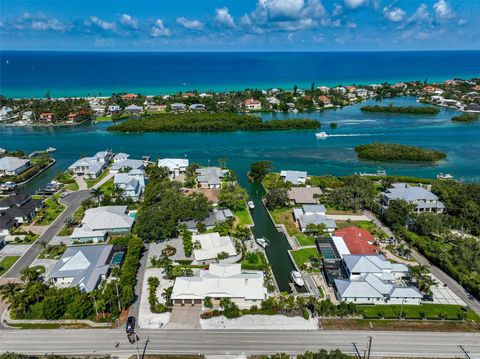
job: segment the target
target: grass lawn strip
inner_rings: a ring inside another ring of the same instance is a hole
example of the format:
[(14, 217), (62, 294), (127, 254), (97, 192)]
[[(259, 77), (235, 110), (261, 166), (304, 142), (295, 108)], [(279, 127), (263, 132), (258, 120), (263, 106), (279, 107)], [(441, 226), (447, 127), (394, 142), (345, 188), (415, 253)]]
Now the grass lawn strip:
[(468, 320), (479, 321), (480, 317), (474, 312), (469, 309), (465, 310), (462, 306), (457, 305), (437, 304), (424, 304), (420, 305), (403, 305), (390, 305), (360, 306), (364, 319), (379, 319), (382, 317), (386, 319), (398, 319), (401, 313), (407, 319), (413, 319), (417, 320), (422, 319), (438, 320), (444, 318), (450, 320), (461, 320), (466, 315), (465, 319)]
[(253, 223), (249, 212), (247, 208), (246, 207), (241, 210), (237, 211), (234, 211), (233, 213), (237, 220), (240, 225), (248, 226), (249, 225), (253, 225)]
[(86, 183), (88, 188), (92, 188), (95, 184), (99, 182), (109, 174), (109, 167), (107, 167), (101, 174), (101, 175), (94, 179), (85, 180)]
[(308, 260), (311, 257), (319, 258), (319, 256), (318, 252), (316, 248), (301, 248), (303, 249), (294, 250), (290, 251), (291, 254), (298, 268), (301, 268)]
[(0, 260), (0, 276), (1, 276), (7, 272), (16, 262), (20, 257), (21, 256), (7, 256)]
[(314, 245), (315, 243), (315, 238), (310, 237), (306, 235), (298, 229), (293, 219), (292, 208), (282, 208), (280, 209), (271, 210), (270, 213), (276, 224), (281, 224), (285, 225), (286, 230), (290, 236), (296, 236), (297, 240), (301, 246)]
[(40, 210), (36, 216), (37, 218), (35, 222), (36, 225), (44, 226), (50, 224), (62, 213), (65, 208), (66, 207), (58, 202), (59, 196), (58, 194), (50, 197), (45, 201), (45, 207)]

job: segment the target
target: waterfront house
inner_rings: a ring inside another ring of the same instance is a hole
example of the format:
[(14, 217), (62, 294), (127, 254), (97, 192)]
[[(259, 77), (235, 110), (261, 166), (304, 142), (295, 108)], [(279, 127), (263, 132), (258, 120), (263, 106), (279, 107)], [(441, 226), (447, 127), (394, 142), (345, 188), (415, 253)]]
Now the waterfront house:
[(387, 208), (391, 200), (402, 200), (415, 205), (415, 212), (419, 213), (426, 212), (442, 213), (445, 208), (444, 204), (440, 201), (436, 195), (423, 187), (410, 185), (405, 183), (394, 183), (391, 187), (384, 192), (382, 192), (382, 200), (385, 208)]
[(27, 122), (32, 120), (34, 116), (33, 111), (25, 111), (23, 112), (22, 113), (22, 119), (23, 121), (27, 121)]
[(363, 88), (359, 88), (354, 91), (356, 95), (356, 96), (365, 98), (368, 97), (368, 90)]
[(297, 205), (310, 204), (317, 204), (318, 200), (316, 197), (322, 194), (322, 190), (318, 187), (293, 187), (288, 190), (287, 194), (291, 204)]
[(306, 233), (308, 225), (319, 225), (323, 224), (328, 232), (332, 232), (336, 229), (336, 225), (335, 221), (326, 217), (326, 210), (324, 206), (319, 204), (315, 205), (304, 205), (300, 208), (293, 208), (293, 214), (294, 218), (297, 222), (301, 231)]
[(292, 183), (293, 185), (304, 184), (306, 183), (307, 177), (307, 172), (303, 171), (282, 170), (280, 174), (280, 176), (283, 181)]
[(170, 104), (170, 109), (175, 112), (185, 112), (187, 107), (187, 105), (183, 103), (174, 103)]
[(120, 160), (112, 164), (109, 169), (109, 173), (116, 174), (124, 171), (139, 170), (143, 171), (145, 167), (145, 163), (143, 160), (131, 159), (123, 159), (125, 160)]
[(90, 105), (92, 112), (93, 112), (95, 116), (102, 116), (104, 114), (105, 110), (105, 106), (101, 104), (92, 104)]
[(5, 157), (0, 158), (0, 177), (5, 176), (15, 176), (20, 174), (27, 170), (31, 165), (31, 161), (27, 159), (18, 158), (18, 157), (5, 156)]
[(158, 113), (165, 112), (167, 107), (168, 106), (161, 104), (163, 105), (152, 105), (147, 108), (147, 111), (151, 113)]
[(90, 292), (96, 289), (102, 280), (106, 279), (110, 265), (113, 249), (113, 245), (93, 245), (89, 246), (80, 246), (68, 247), (60, 259), (46, 277), (50, 281), (57, 287), (62, 288), (67, 288), (78, 287), (81, 291)]
[(3, 106), (0, 110), (0, 121), (2, 121), (6, 120), (10, 118), (12, 112), (13, 112), (12, 108), (11, 108), (7, 106)]
[(128, 159), (130, 156), (129, 154), (120, 152), (120, 153), (115, 154), (115, 156), (113, 158), (113, 162), (115, 163), (123, 161)]
[(277, 98), (273, 96), (269, 97), (268, 98), (267, 96), (266, 101), (272, 105), (278, 105), (280, 104), (280, 100)]
[(107, 166), (111, 159), (113, 155), (110, 151), (101, 151), (96, 153), (93, 157), (85, 157), (78, 160), (69, 167), (72, 172), (77, 175), (84, 175), (85, 178), (89, 179), (93, 179), (98, 177), (102, 173), (103, 169)]
[(50, 122), (54, 120), (54, 113), (49, 112), (45, 112), (40, 114), (39, 119), (41, 121)]
[(108, 106), (108, 111), (111, 115), (112, 114), (119, 112), (121, 110), (120, 106), (115, 104), (116, 105), (112, 105)]
[(124, 110), (126, 114), (131, 114), (133, 115), (141, 113), (143, 110), (143, 108), (139, 106), (133, 104), (128, 106), (124, 108)]
[(352, 227), (348, 227), (334, 232), (332, 239), (339, 253), (342, 257), (346, 254), (363, 255), (374, 255), (379, 253), (380, 249), (374, 244), (375, 240), (371, 233), (364, 229), (354, 226)]
[(104, 206), (102, 207), (98, 207), (87, 209), (82, 220), (82, 228), (87, 231), (105, 231), (110, 234), (126, 233), (130, 231), (134, 222), (134, 218), (133, 218), (127, 214), (127, 206)]
[(268, 293), (264, 283), (264, 275), (263, 271), (249, 270), (243, 270), (240, 264), (211, 263), (208, 270), (200, 270), (198, 276), (194, 277), (177, 277), (174, 284), (171, 298), (173, 302), (174, 306), (203, 306), (205, 298), (211, 298), (214, 308), (219, 309), (221, 298), (228, 298), (241, 309), (245, 309), (249, 308), (253, 305), (258, 305), (267, 298)]
[(193, 104), (189, 106), (189, 111), (194, 112), (202, 112), (206, 110), (206, 106), (203, 104)]
[(197, 223), (202, 222), (205, 226), (206, 230), (210, 230), (214, 228), (218, 224), (225, 222), (230, 219), (234, 219), (233, 213), (228, 209), (219, 209), (215, 208), (208, 212), (210, 213), (204, 219), (200, 221), (192, 220), (182, 222), (188, 230), (193, 232), (197, 232)]
[(343, 267), (347, 278), (338, 278), (334, 280), (334, 287), (337, 298), (341, 301), (352, 302), (360, 304), (419, 304), (423, 297), (417, 288), (406, 286), (402, 280), (408, 273), (408, 266), (401, 264), (389, 262), (383, 255), (344, 255), (342, 261)]
[(228, 170), (223, 170), (219, 167), (204, 167), (196, 170), (197, 177), (197, 181), (202, 188), (221, 188), (222, 178), (224, 178)]
[(192, 238), (193, 245), (194, 249), (193, 252), (195, 261), (202, 263), (213, 261), (217, 260), (219, 254), (225, 254), (226, 258), (231, 257), (238, 255), (232, 240), (229, 236), (221, 236), (217, 231), (212, 233), (194, 234)]
[(117, 173), (114, 177), (114, 186), (123, 190), (123, 196), (127, 198), (131, 198), (133, 201), (137, 201), (143, 193), (145, 186), (145, 181), (144, 170), (135, 169), (125, 173)]
[(244, 106), (245, 110), (261, 110), (262, 108), (261, 102), (257, 100), (253, 99), (246, 99), (243, 103), (243, 108)]
[(122, 98), (128, 100), (136, 99), (139, 96), (136, 94), (129, 93), (124, 95), (123, 94)]
[(158, 167), (164, 167), (168, 169), (169, 173), (171, 179), (174, 179), (181, 174), (185, 173), (189, 165), (189, 160), (185, 158), (164, 158), (158, 160)]
[(323, 95), (322, 95), (318, 97), (318, 101), (321, 106), (325, 107), (332, 106), (331, 101), (327, 96)]

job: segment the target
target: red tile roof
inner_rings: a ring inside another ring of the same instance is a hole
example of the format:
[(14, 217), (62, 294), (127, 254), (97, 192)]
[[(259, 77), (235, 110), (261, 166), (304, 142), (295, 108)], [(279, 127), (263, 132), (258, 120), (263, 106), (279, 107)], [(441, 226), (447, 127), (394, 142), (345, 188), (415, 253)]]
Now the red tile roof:
[(135, 94), (126, 94), (122, 96), (125, 99), (131, 99), (136, 98), (139, 96)]
[(373, 246), (374, 238), (370, 232), (361, 228), (355, 227), (350, 227), (338, 230), (334, 233), (336, 237), (337, 236), (342, 237), (347, 247), (351, 254), (364, 255), (372, 254), (376, 254), (380, 251), (379, 248), (374, 245)]

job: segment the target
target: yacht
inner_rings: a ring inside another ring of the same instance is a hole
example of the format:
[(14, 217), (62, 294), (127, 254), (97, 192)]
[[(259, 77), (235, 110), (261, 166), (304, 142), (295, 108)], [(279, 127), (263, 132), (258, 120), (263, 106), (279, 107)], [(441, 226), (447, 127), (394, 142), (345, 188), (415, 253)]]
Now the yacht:
[(318, 132), (320, 133), (316, 133), (315, 135), (317, 139), (324, 139), (328, 137), (328, 134), (325, 132)]
[(250, 209), (252, 210), (256, 207), (255, 206), (253, 201), (249, 201), (247, 204)]
[(290, 275), (292, 279), (296, 286), (303, 287), (305, 284), (301, 274), (299, 271), (292, 271), (290, 274)]
[(269, 242), (266, 238), (262, 237), (260, 238), (256, 238), (255, 240), (259, 246), (260, 246), (265, 249), (265, 248), (269, 246)]
[(451, 174), (447, 173), (443, 174), (445, 173), (440, 173), (435, 177), (438, 179), (449, 180), (453, 180), (454, 178), (455, 177)]
[(47, 153), (55, 152), (56, 150), (56, 148), (52, 147), (48, 147), (46, 150)]

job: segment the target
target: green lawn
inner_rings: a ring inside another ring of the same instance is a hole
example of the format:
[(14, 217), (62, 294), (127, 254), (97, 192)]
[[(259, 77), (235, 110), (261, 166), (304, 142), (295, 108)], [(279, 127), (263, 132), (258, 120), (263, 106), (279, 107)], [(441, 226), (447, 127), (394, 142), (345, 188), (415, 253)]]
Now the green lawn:
[(21, 256), (5, 256), (0, 262), (0, 276), (1, 276), (7, 272), (15, 263), (20, 257)]
[(280, 179), (280, 174), (278, 173), (268, 173), (264, 178), (262, 181), (262, 184), (265, 190), (267, 190), (267, 191), (273, 187), (275, 187), (272, 184)]
[(100, 185), (100, 190), (106, 195), (112, 196), (113, 195), (114, 185), (114, 180), (113, 178), (105, 182), (101, 187)]
[(101, 175), (94, 179), (89, 180), (85, 180), (86, 184), (87, 182), (87, 187), (90, 188), (94, 186), (95, 184), (99, 182), (109, 174), (109, 167), (107, 167), (101, 174)]
[(291, 254), (298, 268), (301, 268), (305, 262), (307, 262), (310, 257), (320, 258), (318, 252), (316, 248), (301, 248), (303, 249), (294, 250), (290, 251)]
[(66, 207), (58, 202), (59, 195), (55, 195), (48, 198), (44, 203), (45, 207), (40, 210), (37, 214), (34, 220), (36, 225), (40, 225), (42, 226), (51, 224), (63, 211)]
[(292, 208), (283, 208), (279, 209), (276, 209), (269, 211), (276, 224), (284, 224), (287, 231), (290, 236), (295, 236), (301, 246), (314, 245), (315, 243), (315, 238), (306, 235), (298, 229), (294, 221), (293, 217)]
[(428, 319), (442, 319), (457, 320), (466, 316), (465, 319), (470, 320), (479, 321), (480, 317), (474, 312), (469, 309), (466, 311), (464, 307), (457, 305), (429, 304), (424, 304), (420, 305), (404, 305), (402, 310), (402, 305), (384, 305), (364, 306), (360, 306), (362, 314), (365, 319), (377, 319), (381, 318), (390, 319), (398, 319), (401, 312), (404, 314), (405, 319), (422, 319), (426, 317)]
[(245, 226), (252, 225), (253, 223), (248, 209), (246, 207), (241, 210), (234, 211), (233, 213), (236, 218), (238, 223)]
[(37, 234), (29, 233), (27, 234), (26, 234), (23, 240), (18, 240), (17, 242), (17, 238), (19, 239), (20, 237), (16, 237), (15, 236), (14, 241), (8, 243), (12, 245), (19, 244), (31, 244), (36, 241), (39, 237), (39, 235)]
[(261, 252), (248, 252), (245, 257), (241, 264), (242, 268), (242, 269), (253, 270), (264, 270), (267, 266), (268, 268), (268, 263), (266, 259), (264, 254)]

